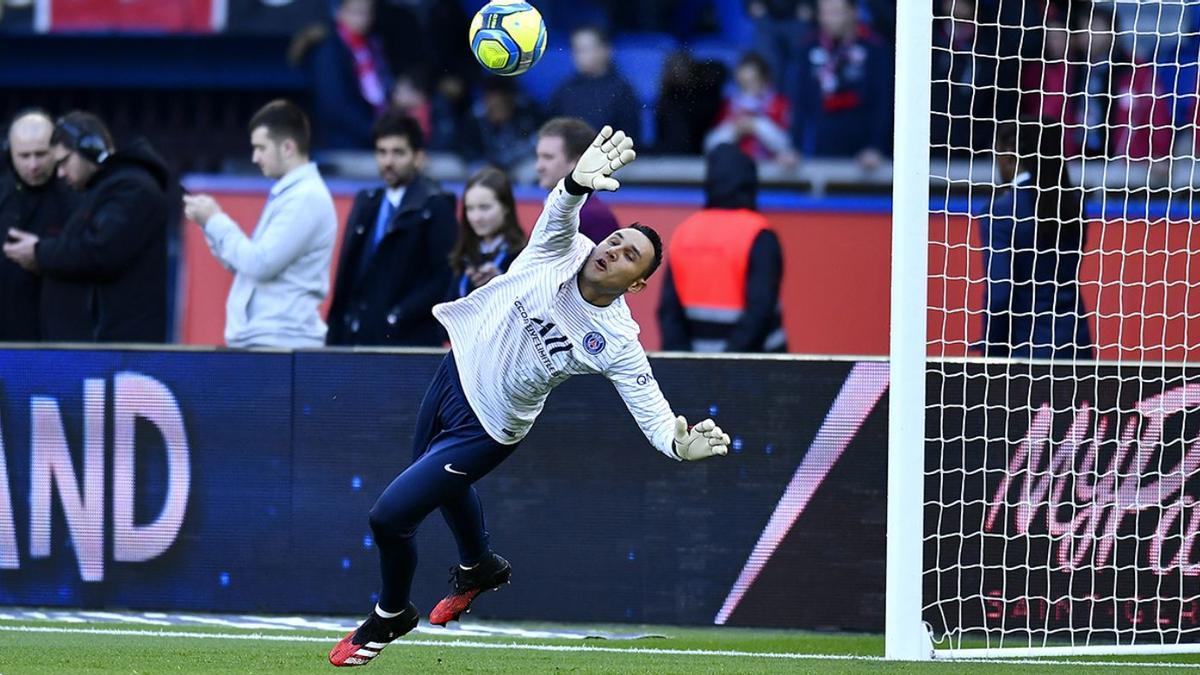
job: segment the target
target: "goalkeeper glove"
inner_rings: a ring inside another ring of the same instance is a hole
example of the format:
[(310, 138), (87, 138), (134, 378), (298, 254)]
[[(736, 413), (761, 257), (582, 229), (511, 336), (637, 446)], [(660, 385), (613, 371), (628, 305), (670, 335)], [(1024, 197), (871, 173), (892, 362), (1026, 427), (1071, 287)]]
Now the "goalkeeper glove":
[(637, 157), (633, 147), (633, 140), (625, 135), (623, 131), (614, 132), (610, 125), (605, 125), (578, 161), (571, 175), (571, 179), (580, 186), (588, 190), (597, 190), (616, 191), (620, 186), (619, 182), (611, 177), (612, 173), (633, 161)]
[(691, 427), (688, 426), (687, 421), (683, 416), (678, 416), (676, 420), (674, 444), (675, 455), (684, 460), (691, 461), (702, 459), (716, 455), (727, 455), (730, 439), (711, 419), (706, 419)]

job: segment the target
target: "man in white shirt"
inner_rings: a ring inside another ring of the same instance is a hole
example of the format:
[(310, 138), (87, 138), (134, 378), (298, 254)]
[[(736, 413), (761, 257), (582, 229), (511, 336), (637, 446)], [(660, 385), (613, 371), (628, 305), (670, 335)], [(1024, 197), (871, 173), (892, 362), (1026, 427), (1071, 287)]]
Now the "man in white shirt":
[(552, 191), (527, 246), (506, 273), (463, 298), (434, 307), (434, 314), (448, 331), (452, 345), (423, 400), (414, 437), (414, 462), (387, 487), (370, 512), (370, 523), (381, 560), (382, 585), (377, 606), (359, 628), (342, 639), (330, 652), (329, 661), (336, 666), (362, 665), (371, 661), (385, 645), (415, 628), (419, 613), (408, 597), (416, 562), (415, 529), (434, 509), (441, 509), (456, 539), (460, 558), (450, 594), (431, 611), (430, 623), (443, 625), (465, 612), (478, 594), (506, 583), (512, 573), (508, 562), (490, 550), (479, 499), (472, 485), (506, 459), (528, 432), (551, 390), (574, 374), (601, 374), (611, 380), (648, 440), (661, 452), (675, 460), (695, 460), (728, 453), (729, 437), (709, 418), (690, 428), (683, 416), (675, 416), (658, 387), (637, 337), (639, 330), (622, 295), (640, 291), (661, 262), (662, 243), (655, 231), (639, 223), (617, 231), (596, 245), (578, 231), (580, 209), (592, 190), (616, 190), (620, 185), (610, 174), (635, 159), (632, 140), (606, 126), (567, 176)]
[(270, 189), (268, 200), (251, 237), (247, 237), (210, 195), (184, 196), (185, 214), (201, 226), (212, 254), (235, 276), (226, 304), (225, 340), (229, 347), (306, 348), (324, 346), (326, 327), (319, 314), (319, 306), (330, 289), (330, 266), (337, 226), (333, 200), (314, 163), (309, 160), (310, 130), (308, 118), (298, 106), (286, 100), (275, 100), (256, 112), (249, 125), (253, 154), (252, 159), (266, 177), (278, 180)]

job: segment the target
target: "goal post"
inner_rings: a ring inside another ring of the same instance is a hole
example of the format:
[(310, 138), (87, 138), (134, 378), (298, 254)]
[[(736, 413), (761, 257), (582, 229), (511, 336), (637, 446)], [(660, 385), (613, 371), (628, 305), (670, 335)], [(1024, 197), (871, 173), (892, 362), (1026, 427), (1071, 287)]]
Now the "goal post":
[(1200, 653), (1200, 226), (1200, 165), (1196, 163), (1200, 48), (1200, 7), (1187, 0), (934, 0), (898, 0), (896, 57), (887, 521), (886, 658), (905, 659)]
[(885, 625), (885, 652), (888, 659), (919, 660), (931, 658), (929, 639), (922, 620), (922, 590), (925, 378), (927, 273), (929, 221), (930, 59), (932, 15), (929, 0), (898, 0), (897, 15), (896, 93), (893, 174), (892, 267), (890, 334), (890, 368)]

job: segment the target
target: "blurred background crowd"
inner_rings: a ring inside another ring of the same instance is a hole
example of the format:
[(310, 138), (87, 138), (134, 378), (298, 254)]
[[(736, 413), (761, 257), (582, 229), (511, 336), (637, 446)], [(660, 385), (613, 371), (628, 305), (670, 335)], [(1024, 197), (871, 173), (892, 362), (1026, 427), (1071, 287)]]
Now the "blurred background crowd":
[[(421, 121), (432, 152), (463, 160), (467, 170), (484, 163), (515, 171), (529, 157), (535, 131), (544, 120), (561, 115), (581, 117), (596, 127), (605, 120), (631, 130), (645, 149), (661, 155), (698, 155), (722, 141), (733, 140), (758, 159), (793, 167), (802, 156), (856, 157), (871, 168), (887, 155), (891, 130), (891, 56), (895, 16), (893, 3), (869, 0), (648, 0), (631, 5), (610, 0), (546, 0), (536, 3), (549, 29), (550, 45), (541, 62), (527, 74), (512, 79), (487, 77), (465, 45), (469, 19), (480, 2), (445, 0), (249, 0), (229, 3), (219, 20), (211, 16), (212, 2), (154, 3), (149, 12), (76, 20), (59, 12), (44, 20), (33, 2), (8, 0), (0, 31), (10, 45), (4, 114), (34, 104), (51, 110), (86, 109), (108, 121), (117, 140), (134, 133), (147, 136), (179, 173), (247, 170), (242, 124), (264, 102), (283, 95), (298, 102), (313, 115), (315, 152), (336, 167), (340, 151), (369, 151), (371, 123), (390, 107), (400, 107)], [(109, 30), (126, 30), (119, 39), (104, 39)]]
[[(541, 62), (519, 78), (490, 77), (475, 63), (467, 44), (468, 24), (482, 0), (1, 0), (0, 115), (11, 121), (36, 107), (42, 116), (9, 129), (8, 141), (49, 147), (21, 173), (16, 145), (1, 166), (18, 198), (3, 209), (21, 222), (45, 220), (40, 233), (10, 228), (5, 250), (9, 271), (24, 280), (57, 275), (76, 285), (75, 300), (95, 310), (99, 292), (131, 269), (104, 239), (63, 236), (65, 217), (14, 204), (70, 201), (23, 188), (65, 181), (89, 202), (103, 203), (96, 181), (133, 175), (165, 205), (153, 244), (154, 278), (166, 285), (155, 293), (152, 342), (169, 338), (177, 291), (182, 176), (264, 176), (276, 180), (270, 198), (301, 175), (350, 179), (340, 194), (383, 181), (383, 189), (359, 191), (349, 218), (330, 215), (312, 226), (324, 236), (323, 260), (340, 253), (340, 275), (352, 265), (359, 277), (329, 281), (329, 263), (312, 264), (311, 303), (311, 322), (295, 334), (320, 343), (317, 303), (329, 303), (330, 342), (363, 344), (361, 319), (352, 287), (368, 276), (371, 256), (398, 256), (380, 269), (413, 270), (421, 262), (439, 262), (426, 304), (467, 293), (503, 269), (523, 244), (514, 204), (563, 177), (593, 131), (609, 123), (637, 138), (640, 161), (623, 174), (624, 182), (702, 186), (705, 209), (756, 212), (759, 184), (812, 191), (888, 192), (895, 76), (896, 4), (880, 0), (537, 0), (551, 40)], [(1123, 175), (1112, 167), (1143, 165), (1142, 190), (1197, 178), (1180, 160), (1196, 156), (1200, 4), (1063, 0), (933, 0), (932, 149), (946, 167), (984, 162), (988, 172), (955, 183), (953, 168), (932, 168), (934, 179), (949, 175), (951, 190), (993, 185), (992, 146), (999, 126), (1019, 120), (1062, 134), (1052, 153), (1065, 159), (1075, 185), (1089, 186), (1088, 169), (1108, 183)], [(784, 347), (779, 306), (783, 259), (767, 223), (748, 218), (734, 266), (751, 261), (737, 315), (760, 317), (754, 340), (741, 341), (712, 326), (725, 346), (772, 350)], [(253, 236), (240, 239), (214, 199), (188, 206), (216, 261), (254, 283), (264, 283), (258, 231), (271, 219), (270, 199)], [(688, 290), (669, 261), (658, 316), (665, 346), (696, 346), (696, 337), (672, 328), (688, 323)], [(397, 244), (390, 222), (416, 208), (415, 197), (452, 200), (436, 210), (438, 246)], [(381, 300), (371, 309), (382, 343), (399, 344), (400, 306)], [(584, 231), (597, 242), (618, 226), (607, 208)], [(68, 204), (79, 233), (91, 232), (103, 218)], [(271, 101), (288, 101), (286, 121), (255, 124)], [(271, 133), (270, 147), (249, 144), (259, 126)], [(52, 240), (82, 242), (80, 250), (56, 249)], [(122, 297), (132, 309), (145, 309), (145, 299)], [(71, 110), (85, 115), (64, 126), (61, 116)], [(4, 301), (0, 308), (19, 313), (20, 304)], [(407, 286), (386, 273), (387, 284)]]
[[(171, 3), (123, 2), (123, 11), (74, 15), (54, 7), (100, 3), (6, 0), (0, 31), (8, 45), (0, 78), (6, 90), (0, 114), (33, 104), (52, 110), (87, 109), (107, 120), (118, 140), (135, 133), (147, 136), (177, 172), (249, 171), (241, 125), (264, 102), (284, 95), (311, 111), (317, 159), (349, 175), (364, 174), (346, 152), (370, 150), (370, 124), (389, 107), (400, 107), (422, 122), (431, 153), (453, 161), (433, 172), (462, 179), (482, 163), (513, 171), (519, 183), (533, 183), (528, 152), (539, 123), (557, 115), (579, 116), (595, 126), (609, 120), (636, 133), (646, 151), (668, 156), (698, 156), (721, 141), (734, 141), (759, 161), (781, 166), (784, 180), (803, 158), (854, 158), (868, 171), (885, 162), (890, 150), (896, 3), (879, 0), (643, 0), (635, 7), (612, 0), (543, 0), (535, 4), (546, 19), (551, 43), (538, 67), (515, 79), (487, 77), (466, 48), (467, 27), (478, 0), (191, 0)], [(1082, 127), (1072, 142), (1091, 156), (1161, 159), (1174, 152), (1172, 126), (1188, 130), (1196, 121), (1197, 58), (1200, 53), (1200, 8), (1190, 3), (1124, 2), (1089, 3), (1067, 0), (933, 0), (939, 20), (934, 34), (934, 140), (957, 156), (968, 155), (993, 121), (1038, 115)]]

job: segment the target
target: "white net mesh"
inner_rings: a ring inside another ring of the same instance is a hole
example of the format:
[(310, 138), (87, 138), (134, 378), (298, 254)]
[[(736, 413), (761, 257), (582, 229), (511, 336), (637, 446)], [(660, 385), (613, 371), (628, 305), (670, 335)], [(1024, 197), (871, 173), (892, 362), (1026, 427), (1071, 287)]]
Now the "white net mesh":
[(1194, 226), (1197, 60), (1200, 49), (1200, 6), (1192, 2), (1050, 2), (1043, 0), (936, 0), (934, 15), (930, 257), (926, 432), (924, 615), (938, 644), (959, 648), (1200, 643), (1200, 388), (1200, 230)]

